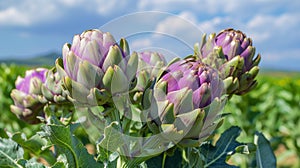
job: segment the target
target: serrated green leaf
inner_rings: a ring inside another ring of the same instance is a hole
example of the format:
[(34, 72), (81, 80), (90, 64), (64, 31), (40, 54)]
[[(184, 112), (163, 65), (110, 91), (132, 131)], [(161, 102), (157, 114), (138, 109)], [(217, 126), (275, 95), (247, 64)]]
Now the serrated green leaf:
[(117, 130), (118, 124), (117, 122), (112, 122), (111, 124), (104, 129), (104, 135), (103, 139), (96, 145), (100, 147), (99, 149), (102, 149), (101, 154), (105, 156), (100, 156), (107, 159), (108, 159), (110, 154), (117, 151), (121, 146), (125, 143), (120, 132)]
[(30, 139), (26, 139), (25, 135), (21, 133), (16, 133), (12, 136), (12, 140), (13, 140), (23, 147), (23, 148), (36, 156), (39, 156), (45, 159), (49, 164), (53, 164), (55, 161), (55, 159), (53, 153), (48, 150), (49, 149), (43, 150), (41, 148), (47, 144), (46, 140), (37, 135), (32, 136)]
[(56, 125), (49, 125), (51, 124), (42, 126), (42, 128), (43, 132), (39, 132), (39, 134), (43, 137), (47, 138), (53, 145), (55, 145), (57, 154), (65, 154), (69, 165), (69, 167), (75, 168), (84, 167), (99, 167), (103, 166), (99, 163), (97, 163), (93, 156), (88, 153), (87, 150), (81, 142), (73, 135), (72, 130), (73, 128), (69, 125), (70, 126)]
[(17, 159), (18, 160), (23, 158), (24, 151), (17, 143), (10, 139), (4, 139), (0, 138), (0, 165), (4, 167), (13, 167), (11, 168), (17, 167), (22, 168), (22, 166), (21, 165), (17, 163)]
[(237, 166), (230, 165), (226, 163), (226, 158), (231, 155), (235, 153), (235, 149), (240, 146), (245, 145), (235, 140), (240, 134), (241, 130), (240, 128), (236, 126), (232, 126), (232, 127), (228, 129), (224, 132), (221, 135), (215, 146), (214, 146), (210, 144), (205, 144), (200, 147), (200, 151), (202, 155), (206, 158), (205, 161), (206, 162), (205, 167), (217, 167), (215, 166), (222, 167), (234, 168)]

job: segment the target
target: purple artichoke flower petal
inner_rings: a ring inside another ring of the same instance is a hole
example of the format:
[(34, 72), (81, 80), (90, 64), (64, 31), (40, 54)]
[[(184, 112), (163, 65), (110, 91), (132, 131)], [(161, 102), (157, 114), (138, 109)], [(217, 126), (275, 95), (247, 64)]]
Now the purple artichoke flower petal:
[(211, 101), (217, 97), (221, 96), (222, 92), (219, 91), (223, 89), (223, 83), (218, 77), (218, 71), (215, 70), (199, 61), (196, 61), (192, 59), (184, 60), (176, 62), (169, 66), (167, 70), (165, 75), (163, 75), (159, 82), (163, 81), (167, 83), (167, 98), (169, 98), (168, 100), (176, 105), (176, 100), (173, 96), (168, 96), (170, 94), (172, 95), (174, 91), (176, 91), (185, 88), (191, 89), (193, 92), (193, 100), (194, 108), (202, 108), (210, 104)]
[(30, 70), (26, 71), (25, 77), (24, 78), (18, 77), (16, 81), (16, 89), (24, 92), (25, 93), (29, 93), (30, 89), (31, 83), (32, 78), (36, 78), (42, 82), (42, 83), (45, 82), (46, 78), (46, 75), (47, 69), (41, 68), (39, 68), (35, 70)]

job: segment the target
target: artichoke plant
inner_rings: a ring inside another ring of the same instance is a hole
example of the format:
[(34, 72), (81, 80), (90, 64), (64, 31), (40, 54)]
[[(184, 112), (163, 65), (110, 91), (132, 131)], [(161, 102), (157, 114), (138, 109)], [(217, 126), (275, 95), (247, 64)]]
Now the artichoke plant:
[[(63, 59), (58, 59), (56, 62), (56, 67), (61, 77), (62, 77), (64, 89), (68, 92), (68, 97), (73, 101), (79, 102), (82, 104), (87, 104), (102, 105), (109, 101), (112, 94), (112, 92), (120, 92), (125, 90), (124, 81), (128, 83), (126, 80), (128, 76), (132, 75), (131, 73), (135, 73), (137, 65), (137, 56), (134, 55), (129, 58), (129, 48), (125, 39), (121, 39), (120, 44), (118, 44), (110, 33), (104, 33), (97, 29), (84, 31), (81, 35), (75, 35), (72, 44), (65, 44), (63, 48)], [(122, 80), (124, 80), (123, 82), (116, 82)]]
[(216, 121), (222, 108), (221, 96), (223, 95), (223, 83), (219, 76), (218, 72), (212, 68), (193, 58), (188, 58), (171, 64), (162, 75), (154, 87), (154, 95), (155, 101), (152, 101), (149, 115), (151, 122), (148, 123), (154, 132), (161, 133), (165, 137), (169, 137), (172, 142), (185, 146), (197, 146), (209, 136), (216, 127)]
[(48, 70), (43, 68), (37, 68), (39, 69), (30, 70), (26, 71), (25, 77), (23, 78), (19, 76), (16, 81), (16, 89), (12, 90), (11, 95), (12, 98), (14, 102), (14, 105), (11, 105), (11, 111), (16, 114), (19, 118), (27, 122), (33, 124), (38, 123), (41, 121), (36, 117), (38, 116), (42, 116), (44, 115), (43, 111), (44, 103), (40, 101), (42, 96), (42, 88), (41, 90), (42, 85), (46, 80), (46, 74)]
[(261, 58), (259, 54), (255, 57), (255, 48), (252, 44), (252, 40), (249, 38), (242, 32), (238, 30), (231, 29), (227, 29), (222, 31), (216, 35), (212, 33), (207, 40), (205, 34), (201, 45), (197, 44), (195, 46), (195, 53), (199, 56), (201, 61), (212, 66), (219, 69), (222, 75), (221, 75), (224, 80), (226, 90), (228, 94), (235, 94), (239, 95), (247, 93), (257, 85), (255, 78), (259, 71), (258, 65)]

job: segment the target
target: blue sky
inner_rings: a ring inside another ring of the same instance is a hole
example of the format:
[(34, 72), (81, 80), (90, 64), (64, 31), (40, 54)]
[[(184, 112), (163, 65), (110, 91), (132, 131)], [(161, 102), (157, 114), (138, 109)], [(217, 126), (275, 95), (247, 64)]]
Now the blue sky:
[(141, 50), (152, 49), (159, 50), (170, 57), (177, 56), (184, 56), (192, 53), (192, 47), (195, 42), (199, 42), (203, 33), (213, 33), (229, 27), (241, 30), (253, 39), (253, 43), (256, 48), (256, 51), (262, 55), (261, 67), (266, 68), (271, 68), (293, 70), (300, 70), (300, 47), (298, 38), (300, 37), (300, 0), (254, 0), (250, 1), (240, 0), (140, 0), (142, 1), (124, 0), (30, 0), (6, 0), (0, 2), (0, 59), (13, 58), (26, 58), (49, 52), (55, 51), (60, 52), (63, 44), (67, 42), (71, 43), (74, 34), (78, 34), (87, 29), (99, 28), (105, 31), (110, 31), (117, 40), (121, 37), (126, 37), (130, 44), (132, 50)]

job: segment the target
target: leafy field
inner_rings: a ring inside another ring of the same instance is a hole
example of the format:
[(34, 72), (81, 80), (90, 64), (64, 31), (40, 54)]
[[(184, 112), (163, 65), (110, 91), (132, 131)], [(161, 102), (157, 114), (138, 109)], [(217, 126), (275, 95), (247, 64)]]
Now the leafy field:
[[(224, 129), (232, 125), (238, 125), (244, 130), (242, 138), (244, 142), (253, 142), (255, 131), (263, 132), (271, 142), (272, 147), (276, 154), (278, 167), (299, 167), (300, 165), (300, 120), (300, 73), (292, 72), (262, 72), (258, 78), (259, 84), (255, 89), (255, 90), (244, 96), (235, 96), (228, 103), (225, 108), (225, 112), (229, 112), (233, 114), (225, 119), (225, 124), (222, 128)], [(244, 164), (252, 162), (249, 160), (244, 160), (247, 158), (236, 158), (236, 161)], [(243, 166), (247, 167), (250, 165), (245, 165)]]
[[(258, 78), (259, 84), (255, 90), (244, 96), (233, 96), (226, 106), (224, 112), (232, 114), (225, 118), (224, 125), (218, 130), (221, 132), (233, 125), (239, 126), (244, 130), (240, 139), (243, 142), (253, 142), (255, 131), (259, 131), (265, 134), (271, 142), (272, 147), (276, 154), (278, 167), (299, 167), (300, 149), (300, 73), (282, 72), (262, 72)], [(29, 125), (17, 119), (17, 118), (14, 114), (10, 112), (10, 105), (12, 101), (10, 97), (10, 92), (14, 87), (14, 83), (18, 75), (24, 76), (24, 71), (30, 67), (23, 66), (0, 64), (0, 102), (1, 100), (0, 107), (1, 112), (0, 123), (0, 137), (6, 136), (4, 130), (14, 133), (17, 132), (23, 132), (28, 137), (29, 137), (39, 130), (39, 125)], [(245, 157), (237, 154), (230, 162), (236, 162), (242, 167), (251, 167), (251, 157)]]

